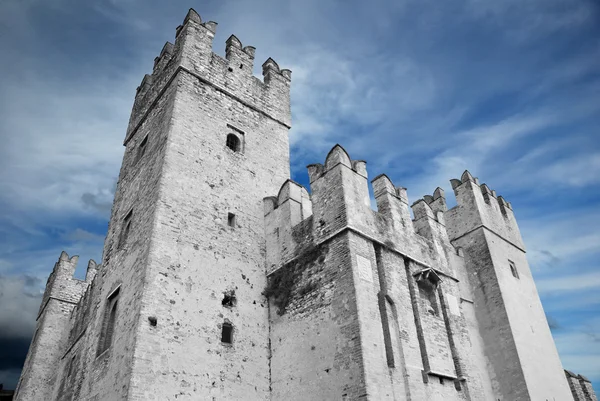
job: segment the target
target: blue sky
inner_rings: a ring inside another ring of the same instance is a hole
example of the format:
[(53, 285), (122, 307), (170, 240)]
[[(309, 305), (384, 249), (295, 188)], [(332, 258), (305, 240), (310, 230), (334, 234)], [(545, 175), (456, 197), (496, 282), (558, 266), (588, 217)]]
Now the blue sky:
[(600, 6), (594, 0), (398, 0), (394, 1), (266, 0), (239, 1), (75, 0), (5, 0), (0, 3), (0, 188), (0, 381), (11, 389), (15, 383), (35, 325), (35, 316), (45, 281), (61, 251), (81, 255), (79, 275), (83, 276), (87, 259), (99, 260), (123, 150), (122, 144), (135, 90), (167, 40), (174, 41), (174, 32), (191, 6), (205, 19), (219, 22), (214, 50), (223, 56), (225, 39), (234, 32), (245, 45), (257, 46), (255, 74), (260, 76), (260, 65), (269, 55), (292, 72), (293, 128), (291, 132), (292, 175), (298, 182), (307, 183), (306, 164), (322, 161), (333, 144), (341, 143), (354, 159), (367, 159), (370, 177), (385, 173), (398, 185), (407, 187), (411, 202), (443, 186), (451, 206), (455, 203), (448, 181), (468, 169), (512, 203), (528, 250), (528, 258), (565, 368), (588, 376), (600, 391), (600, 83)]

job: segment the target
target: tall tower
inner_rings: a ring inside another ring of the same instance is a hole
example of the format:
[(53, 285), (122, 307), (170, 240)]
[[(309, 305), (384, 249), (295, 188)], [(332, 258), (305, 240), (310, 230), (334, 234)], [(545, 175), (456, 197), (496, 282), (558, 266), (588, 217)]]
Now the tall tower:
[(93, 260), (89, 262), (85, 281), (73, 278), (79, 257), (75, 256), (70, 257), (63, 251), (48, 279), (37, 319), (36, 329), (32, 341), (17, 388), (18, 399), (27, 400), (43, 400), (50, 399), (53, 392), (57, 371), (56, 367), (60, 362), (63, 356), (63, 351), (67, 344), (69, 332), (69, 317), (96, 274), (97, 265)]
[(103, 253), (103, 267), (85, 295), (78, 296), (79, 305), (58, 326), (72, 327), (72, 335), (62, 336), (64, 344), (53, 344), (53, 362), (43, 365), (56, 371), (48, 396), (31, 396), (23, 390), (16, 399), (26, 401), (64, 399), (67, 388), (74, 400), (252, 399), (269, 399), (269, 340), (268, 305), (262, 293), (266, 285), (263, 198), (278, 190), (282, 182), (289, 178), (290, 70), (281, 69), (270, 57), (262, 66), (263, 80), (252, 76), (255, 48), (243, 45), (233, 34), (227, 41), (225, 59), (211, 51), (217, 23), (204, 21), (191, 9), (177, 30), (175, 42), (165, 44), (150, 75), (146, 75), (138, 88), (124, 144), (125, 151)]
[[(129, 230), (125, 245), (108, 242), (106, 252), (115, 270), (142, 270), (139, 283), (122, 282), (120, 297), (128, 296), (138, 319), (131, 331), (135, 339), (129, 399), (164, 400), (178, 395), (188, 399), (267, 399), (269, 392), (269, 332), (267, 303), (261, 293), (265, 287), (265, 247), (262, 198), (276, 191), (289, 176), (290, 70), (283, 70), (270, 58), (262, 65), (264, 82), (252, 76), (255, 47), (245, 46), (233, 35), (226, 41), (226, 59), (221, 58), (211, 50), (217, 23), (203, 22), (195, 10), (190, 10), (182, 26), (177, 28), (175, 45), (167, 43), (156, 60), (153, 74), (145, 78), (137, 95), (125, 143), (126, 151), (111, 226), (113, 238)], [(134, 259), (135, 247), (140, 248), (138, 260)]]
[(290, 71), (281, 68), (270, 58), (262, 65), (263, 81), (252, 75), (255, 48), (243, 45), (233, 34), (226, 42), (225, 59), (211, 51), (217, 23), (204, 21), (191, 9), (177, 30), (175, 44), (167, 43), (138, 88), (125, 140), (125, 151), (100, 269), (91, 261), (85, 282), (72, 278), (77, 258), (62, 254), (48, 281), (36, 331), (16, 396), (17, 401), (210, 400), (303, 400), (570, 401), (569, 384), (578, 398), (592, 399), (593, 391), (587, 379), (568, 372), (565, 378), (524, 253), (524, 247), (510, 204), (467, 173), (452, 182), (458, 205), (449, 210), (441, 187), (409, 206), (407, 192), (381, 173), (371, 181), (378, 211), (371, 210), (366, 162), (353, 159), (337, 144), (322, 163), (308, 165), (311, 192), (289, 179)]
[(457, 199), (457, 206), (445, 213), (449, 238), (454, 246), (462, 250), (468, 270), (468, 278), (472, 290), (474, 305), (494, 392), (504, 400), (568, 400), (572, 398), (550, 330), (526, 258), (524, 245), (510, 204), (485, 184), (481, 184), (466, 170), (460, 180), (450, 180)]

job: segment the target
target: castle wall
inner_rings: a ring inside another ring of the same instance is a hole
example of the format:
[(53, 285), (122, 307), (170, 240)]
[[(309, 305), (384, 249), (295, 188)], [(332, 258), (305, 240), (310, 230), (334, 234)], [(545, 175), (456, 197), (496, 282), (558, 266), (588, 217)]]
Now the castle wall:
[[(509, 204), (484, 185), (479, 185), (469, 173), (465, 172), (460, 180), (451, 180), (457, 199), (457, 206), (445, 213), (449, 236), (455, 246), (463, 249), (469, 282), (472, 289), (475, 312), (488, 363), (493, 388), (497, 398), (509, 400), (516, 399), (569, 399), (569, 389), (563, 377), (561, 364), (528, 266), (518, 228)], [(511, 262), (515, 270), (511, 271)]]
[(356, 296), (351, 258), (348, 252), (349, 235), (341, 235), (318, 247), (310, 240), (302, 244), (306, 250), (301, 259), (283, 267), (275, 275), (296, 275), (297, 282), (290, 290), (288, 305), (284, 307), (272, 301), (270, 308), (271, 330), (271, 351), (272, 399), (291, 400), (324, 399), (356, 399), (366, 394), (363, 370), (363, 357), (359, 346), (361, 333), (357, 317)]
[[(169, 88), (138, 130), (136, 137), (128, 143), (125, 152), (103, 254), (103, 264), (87, 294), (74, 313), (68, 326), (72, 328), (67, 352), (62, 356), (55, 386), (55, 399), (61, 399), (62, 392), (67, 390), (77, 395), (80, 400), (128, 399), (136, 338), (135, 334), (140, 318), (140, 296), (143, 288), (149, 240), (153, 225), (154, 206), (156, 202), (158, 181), (161, 173), (174, 89)], [(118, 306), (112, 341), (108, 349), (99, 355), (99, 343), (109, 303), (108, 298), (118, 288)], [(126, 240), (121, 239), (125, 226), (124, 219), (131, 210), (131, 226)], [(145, 151), (141, 155), (138, 148), (148, 134)], [(75, 373), (68, 374), (69, 367)]]
[[(484, 231), (493, 264), (507, 314), (510, 327), (515, 343), (531, 399), (535, 400), (540, 399), (569, 399), (569, 390), (566, 382), (563, 378), (563, 370), (525, 255), (522, 251), (488, 231)], [(519, 279), (512, 276), (509, 264), (509, 260), (513, 261), (518, 271)]]
[(71, 313), (89, 284), (85, 282), (72, 277), (77, 264), (78, 256), (70, 257), (63, 251), (48, 279), (37, 320), (36, 330), (25, 363), (15, 396), (15, 400), (46, 400), (51, 396), (56, 378), (56, 367), (66, 348), (69, 330), (69, 320)]
[[(434, 399), (477, 400), (492, 392), (482, 381), (486, 378), (466, 373), (485, 363), (481, 347), (474, 347), (469, 338), (469, 326), (476, 327), (475, 317), (462, 312), (460, 301), (464, 295), (455, 274), (463, 260), (456, 256), (447, 236), (442, 215), (437, 216), (425, 202), (417, 206), (414, 222), (409, 220), (408, 205), (386, 177), (374, 179), (375, 194), (381, 213), (373, 212), (365, 200), (368, 192), (364, 162), (352, 161), (342, 148), (336, 145), (330, 152), (324, 165), (310, 165), (312, 215), (301, 222), (298, 218), (303, 198), (295, 183), (285, 182), (277, 198), (265, 198), (265, 216), (270, 272), (269, 296), (275, 307), (281, 302), (278, 287), (292, 286), (290, 306), (276, 315), (272, 310), (272, 351), (273, 392), (281, 399), (309, 399), (319, 393), (332, 394), (329, 398), (341, 395), (347, 399)], [(346, 332), (335, 333), (340, 324), (335, 307), (338, 297), (344, 302), (356, 327), (352, 345), (357, 348), (352, 351), (362, 379), (360, 391), (346, 391), (349, 365), (337, 365), (339, 343), (345, 341)], [(318, 353), (305, 351), (306, 345), (302, 340), (314, 336), (324, 343), (325, 351)], [(322, 252), (309, 247), (329, 243), (339, 246), (331, 258), (331, 246), (327, 256), (312, 260)], [(324, 367), (336, 386), (322, 384), (322, 377), (312, 369), (316, 366)], [(429, 292), (422, 289), (421, 280), (429, 275), (435, 278)], [(282, 229), (295, 221), (296, 225), (282, 234)], [(319, 384), (314, 387), (301, 385), (308, 381)], [(286, 207), (294, 199), (294, 208)], [(303, 355), (293, 359), (290, 355)]]
[(45, 314), (41, 316), (23, 369), (16, 393), (15, 400), (42, 400), (49, 399), (56, 377), (56, 365), (63, 353), (66, 340), (64, 331), (68, 326), (69, 315), (74, 305), (50, 298), (45, 307)]
[(378, 212), (371, 210), (365, 161), (353, 160), (339, 144), (333, 147), (323, 164), (308, 165), (312, 193), (289, 179), (290, 73), (269, 58), (263, 65), (263, 81), (252, 75), (255, 50), (232, 35), (226, 42), (225, 59), (211, 51), (217, 23), (204, 21), (191, 9), (172, 44), (167, 42), (138, 88), (125, 140), (125, 151), (100, 267), (91, 260), (85, 282), (73, 278), (77, 258), (63, 254), (49, 278), (34, 337), (17, 391), (17, 400), (305, 400), (311, 399), (476, 401), (481, 400), (572, 400), (596, 401), (589, 379), (568, 372), (566, 381), (526, 259), (523, 243), (510, 204), (467, 172), (452, 182), (458, 206), (448, 211), (442, 188), (412, 204), (411, 220), (406, 189), (395, 185), (383, 174), (372, 181)]
[[(257, 109), (260, 103), (250, 107), (239, 99), (182, 69), (171, 83), (177, 90), (160, 189), (156, 221), (146, 280), (133, 375), (131, 399), (197, 399), (199, 395), (227, 399), (267, 399), (269, 395), (269, 331), (266, 300), (261, 294), (265, 286), (265, 250), (262, 199), (277, 190), (283, 181), (289, 177), (289, 156), (287, 127)], [(221, 332), (224, 322), (233, 325), (233, 344), (222, 344)], [(226, 136), (232, 132), (242, 140), (240, 153), (226, 147)], [(243, 82), (235, 74), (244, 74), (247, 83), (255, 80), (248, 73), (235, 71), (226, 87), (234, 88)], [(193, 56), (204, 62), (206, 54), (183, 47), (183, 57), (189, 61)], [(238, 303), (231, 307), (222, 306), (225, 293), (234, 293)], [(152, 328), (147, 321), (149, 315), (157, 318), (157, 326)], [(235, 214), (235, 225), (230, 227), (228, 213)]]
[(492, 387), (491, 368), (490, 364), (491, 362), (487, 357), (484, 341), (482, 337), (474, 303), (474, 296), (473, 292), (477, 287), (472, 286), (469, 280), (469, 270), (466, 265), (463, 250), (460, 250), (461, 255), (456, 255), (452, 256), (453, 264), (456, 268), (460, 297), (458, 300), (465, 325), (462, 333), (462, 339), (458, 347), (465, 360), (465, 365), (461, 373), (466, 379), (465, 383), (473, 400), (486, 399), (495, 400), (494, 391)]

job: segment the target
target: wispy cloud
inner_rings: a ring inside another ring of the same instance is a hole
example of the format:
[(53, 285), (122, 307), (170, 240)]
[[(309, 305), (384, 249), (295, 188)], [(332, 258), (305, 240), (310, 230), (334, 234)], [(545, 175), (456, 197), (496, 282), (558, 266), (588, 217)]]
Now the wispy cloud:
[[(207, 1), (196, 7), (204, 19), (219, 22), (214, 51), (223, 55), (225, 39), (234, 32), (244, 44), (257, 46), (255, 73), (260, 76), (260, 64), (270, 55), (292, 72), (292, 174), (306, 184), (305, 164), (322, 161), (333, 143), (342, 143), (354, 158), (366, 159), (371, 176), (386, 172), (397, 185), (406, 186), (412, 201), (442, 185), (452, 206), (453, 201), (448, 179), (458, 177), (466, 168), (512, 202), (524, 236), (532, 268), (549, 315), (561, 326), (554, 334), (566, 367), (584, 373), (598, 367), (582, 350), (569, 347), (570, 341), (584, 340), (583, 327), (591, 323), (589, 332), (599, 332), (590, 317), (596, 301), (600, 219), (597, 196), (600, 173), (599, 123), (600, 14), (596, 3), (564, 0), (511, 0), (495, 2), (481, 0), (348, 2), (263, 0), (230, 2)], [(187, 10), (183, 5), (149, 0), (100, 0), (89, 4), (76, 0), (0, 2), (0, 46), (9, 62), (0, 66), (4, 79), (0, 84), (0, 222), (0, 273), (4, 282), (21, 291), (10, 296), (24, 297), (26, 275), (43, 282), (62, 249), (98, 259), (123, 150), (121, 145), (135, 90), (165, 41), (174, 39), (174, 30)]]
[(591, 273), (578, 275), (567, 275), (557, 276), (550, 278), (543, 278), (536, 281), (537, 288), (540, 293), (549, 292), (559, 292), (566, 291), (573, 292), (593, 288), (600, 290), (600, 272), (595, 272)]

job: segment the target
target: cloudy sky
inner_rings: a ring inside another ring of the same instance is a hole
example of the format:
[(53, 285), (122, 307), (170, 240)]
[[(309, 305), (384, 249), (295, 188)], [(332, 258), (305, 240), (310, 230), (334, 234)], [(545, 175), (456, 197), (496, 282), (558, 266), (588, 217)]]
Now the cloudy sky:
[(600, 6), (595, 0), (318, 0), (178, 1), (138, 0), (1, 0), (0, 5), (0, 285), (0, 382), (13, 389), (29, 344), (45, 281), (62, 249), (83, 259), (77, 275), (83, 277), (87, 259), (99, 260), (123, 150), (122, 143), (135, 90), (166, 40), (173, 41), (175, 30), (191, 6), (205, 19), (219, 22), (214, 50), (223, 56), (225, 39), (234, 32), (245, 45), (257, 46), (255, 74), (260, 76), (260, 65), (269, 55), (292, 72), (293, 127), (291, 134), (293, 179), (306, 184), (306, 164), (322, 161), (335, 142), (343, 145), (353, 158), (367, 160), (370, 177), (386, 172), (396, 184), (407, 187), (411, 202), (442, 185), (452, 206), (455, 202), (448, 181), (468, 169), (512, 203), (526, 244), (530, 263), (565, 368), (588, 376), (600, 391), (600, 70)]

